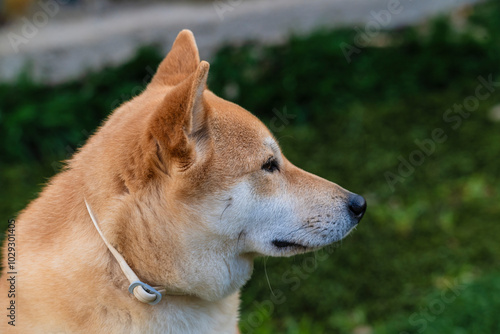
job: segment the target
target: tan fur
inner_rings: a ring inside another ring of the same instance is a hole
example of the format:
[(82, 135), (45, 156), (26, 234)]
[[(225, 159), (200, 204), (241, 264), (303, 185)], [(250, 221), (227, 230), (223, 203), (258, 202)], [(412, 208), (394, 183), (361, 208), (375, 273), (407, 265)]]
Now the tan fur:
[[(299, 249), (274, 249), (268, 237), (252, 230), (249, 216), (242, 214), (245, 203), (254, 201), (257, 208), (270, 200), (292, 206), (287, 214), (297, 218), (297, 223), (313, 228), (319, 225), (333, 229), (330, 217), (343, 208), (349, 193), (335, 184), (296, 168), (280, 153), (269, 130), (255, 117), (241, 107), (221, 99), (205, 89), (209, 65), (200, 61), (192, 33), (184, 30), (178, 36), (171, 51), (161, 65), (151, 83), (142, 94), (119, 107), (68, 163), (67, 168), (52, 179), (40, 195), (19, 216), (16, 222), (18, 275), (16, 300), (17, 310), (16, 327), (8, 326), (5, 320), (0, 321), (0, 333), (234, 333), (238, 316), (239, 290), (251, 274), (253, 258), (258, 255), (291, 255), (304, 251)], [(142, 304), (127, 292), (128, 282), (93, 226), (84, 204), (85, 197), (99, 218), (103, 232), (141, 279), (150, 285), (165, 286), (182, 292), (186, 296), (167, 296), (156, 306)], [(315, 235), (312, 243), (305, 232), (296, 238), (315, 248), (335, 240), (326, 236)], [(2, 279), (0, 285), (0, 304), (4, 310), (7, 302), (6, 258), (4, 250)], [(260, 168), (269, 156), (275, 156), (280, 165), (280, 172), (268, 173)], [(261, 218), (271, 224), (282, 216)], [(240, 197), (248, 189), (248, 200)], [(342, 237), (346, 233), (335, 231)]]

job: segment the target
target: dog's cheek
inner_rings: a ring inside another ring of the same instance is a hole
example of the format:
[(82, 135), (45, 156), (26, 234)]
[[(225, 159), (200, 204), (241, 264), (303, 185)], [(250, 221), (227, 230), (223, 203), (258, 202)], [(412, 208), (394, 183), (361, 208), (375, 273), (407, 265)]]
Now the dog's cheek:
[(270, 173), (262, 171), (258, 171), (250, 176), (249, 181), (251, 187), (253, 192), (257, 198), (262, 199), (270, 198), (275, 197), (280, 195), (280, 191), (284, 191), (282, 183), (277, 173)]

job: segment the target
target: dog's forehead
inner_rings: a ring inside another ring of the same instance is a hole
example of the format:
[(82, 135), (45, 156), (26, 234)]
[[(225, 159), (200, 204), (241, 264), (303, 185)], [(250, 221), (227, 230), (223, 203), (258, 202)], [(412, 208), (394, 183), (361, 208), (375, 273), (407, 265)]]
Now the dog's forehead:
[(210, 106), (211, 112), (210, 122), (214, 139), (215, 145), (219, 147), (222, 154), (230, 153), (232, 157), (239, 157), (244, 160), (244, 156), (251, 160), (264, 155), (279, 154), (279, 147), (273, 136), (267, 127), (256, 117), (248, 111), (241, 107), (233, 103), (224, 100), (210, 93), (206, 100)]
[(211, 109), (211, 118), (210, 122), (214, 131), (215, 136), (225, 140), (229, 138), (234, 138), (235, 140), (244, 139), (243, 141), (250, 145), (259, 144), (260, 146), (265, 145), (271, 147), (276, 145), (272, 135), (267, 127), (256, 117), (248, 111), (241, 107), (231, 102), (222, 99), (210, 93), (207, 99)]
[(278, 144), (274, 138), (273, 136), (269, 136), (264, 139), (264, 145), (268, 147), (275, 155), (278, 155), (280, 151), (280, 149)]

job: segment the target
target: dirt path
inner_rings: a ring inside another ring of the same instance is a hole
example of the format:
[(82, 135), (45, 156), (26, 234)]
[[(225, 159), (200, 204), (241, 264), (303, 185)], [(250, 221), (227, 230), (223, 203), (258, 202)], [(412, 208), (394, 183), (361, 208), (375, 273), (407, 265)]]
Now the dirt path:
[(218, 47), (226, 43), (235, 44), (250, 40), (257, 40), (263, 43), (280, 43), (292, 33), (304, 34), (320, 27), (332, 27), (345, 25), (358, 26), (362, 29), (369, 23), (374, 27), (385, 28), (413, 24), (432, 16), (478, 1), (474, 0), (284, 0), (217, 0), (208, 3), (192, 5), (182, 4), (156, 4), (134, 8), (113, 8), (89, 15), (67, 15), (54, 0), (39, 1), (35, 12), (0, 30), (0, 81), (12, 80), (29, 62), (35, 79), (50, 82), (59, 82), (81, 75), (89, 70), (97, 70), (108, 64), (121, 63), (133, 55), (138, 46), (153, 43), (157, 44), (167, 51), (176, 35), (182, 28), (189, 28), (195, 33), (202, 58), (209, 60)]

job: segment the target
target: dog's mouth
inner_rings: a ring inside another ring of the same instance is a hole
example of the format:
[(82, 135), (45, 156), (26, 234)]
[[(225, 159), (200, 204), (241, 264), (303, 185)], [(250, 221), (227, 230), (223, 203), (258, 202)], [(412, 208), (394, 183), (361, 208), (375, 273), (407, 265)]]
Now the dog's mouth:
[(291, 248), (296, 248), (306, 249), (310, 248), (304, 245), (293, 242), (292, 242), (281, 240), (276, 239), (272, 241), (272, 243), (276, 248), (280, 249)]

